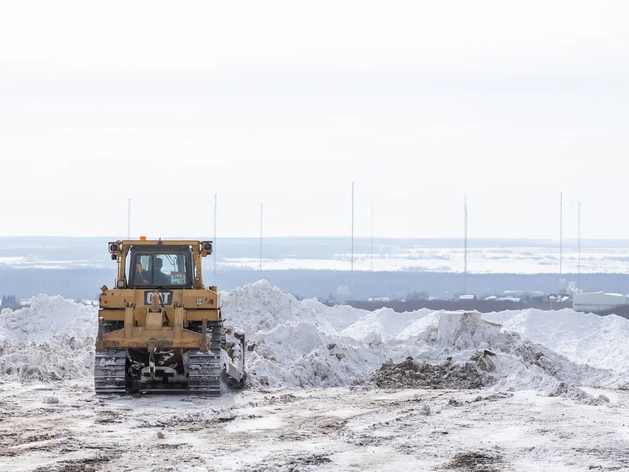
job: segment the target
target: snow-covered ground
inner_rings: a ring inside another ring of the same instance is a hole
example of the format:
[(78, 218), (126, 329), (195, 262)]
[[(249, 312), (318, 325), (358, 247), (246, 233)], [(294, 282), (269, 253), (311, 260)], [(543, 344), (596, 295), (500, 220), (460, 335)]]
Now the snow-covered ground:
[(628, 392), (603, 392), (614, 400), (607, 406), (586, 406), (561, 398), (540, 396), (531, 392), (498, 393), (483, 391), (413, 390), (384, 391), (341, 388), (296, 390), (276, 389), (224, 396), (220, 399), (176, 396), (94, 397), (89, 381), (46, 384), (3, 383), (0, 393), (0, 469), (4, 471), (261, 471), (268, 472), (309, 471), (544, 471), (629, 470)]
[(221, 295), (227, 325), (246, 331), (247, 388), (242, 392), (228, 392), (220, 399), (179, 396), (94, 397), (91, 381), (97, 309), (55, 297), (40, 295), (29, 306), (15, 312), (5, 308), (0, 314), (0, 470), (399, 470), (402, 466), (414, 470), (548, 470), (629, 469), (629, 393), (629, 320), (615, 316), (603, 317), (566, 310), (551, 312), (528, 310), (484, 314), (421, 310), (402, 314), (386, 309), (371, 312), (344, 306), (327, 307), (315, 300), (299, 301), (262, 281)]

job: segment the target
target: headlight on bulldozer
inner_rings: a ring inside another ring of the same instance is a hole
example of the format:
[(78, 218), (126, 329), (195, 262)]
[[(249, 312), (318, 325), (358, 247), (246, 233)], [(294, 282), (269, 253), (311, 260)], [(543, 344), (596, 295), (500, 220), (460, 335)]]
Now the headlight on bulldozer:
[(109, 247), (109, 251), (112, 253), (113, 253), (117, 252), (118, 248), (117, 244), (115, 243), (110, 243)]

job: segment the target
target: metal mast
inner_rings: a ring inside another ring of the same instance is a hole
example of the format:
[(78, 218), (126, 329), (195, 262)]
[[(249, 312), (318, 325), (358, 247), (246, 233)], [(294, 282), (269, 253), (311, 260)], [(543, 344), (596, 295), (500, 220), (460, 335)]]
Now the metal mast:
[(214, 196), (214, 227), (213, 250), (213, 272), (214, 282), (216, 285), (216, 273), (217, 269), (216, 264), (216, 252), (217, 230), (217, 193)]
[(561, 191), (560, 196), (560, 249), (559, 268), (560, 278), (563, 274), (562, 270), (562, 266), (563, 246), (563, 195)]
[(580, 279), (581, 277), (581, 202), (578, 202), (578, 268), (577, 289), (577, 293), (580, 293), (581, 287)]
[(372, 204), (371, 209), (371, 244), (370, 255), (371, 253), (370, 260), (370, 270), (373, 271), (373, 257), (374, 251), (373, 253), (374, 232), (374, 207)]
[(353, 273), (354, 263), (354, 182), (352, 182), (352, 212), (351, 219), (352, 217), (351, 224), (351, 270)]
[(127, 239), (130, 240), (131, 219), (131, 200), (129, 197), (128, 202), (128, 226)]
[(262, 252), (263, 232), (263, 205), (261, 202), (260, 207), (260, 258), (259, 269), (262, 270)]
[(468, 198), (464, 197), (464, 290), (466, 294), (468, 290), (467, 283), (468, 261), (468, 218), (467, 199)]

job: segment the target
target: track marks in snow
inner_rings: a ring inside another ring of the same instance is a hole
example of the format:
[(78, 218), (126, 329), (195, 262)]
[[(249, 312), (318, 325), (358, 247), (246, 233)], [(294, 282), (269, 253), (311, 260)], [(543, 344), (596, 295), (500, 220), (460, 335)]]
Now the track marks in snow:
[[(499, 393), (463, 390), (366, 390), (359, 387), (306, 390), (268, 390), (215, 399), (196, 397), (147, 395), (96, 398), (86, 383), (22, 387), (17, 384), (0, 384), (0, 470), (52, 471), (57, 470), (189, 470), (274, 471), (431, 470), (582, 470), (622, 470), (629, 467), (629, 416), (629, 393), (618, 390), (614, 402), (603, 406), (580, 405), (566, 399), (542, 397), (532, 392)], [(44, 400), (52, 394), (60, 403), (49, 404)]]

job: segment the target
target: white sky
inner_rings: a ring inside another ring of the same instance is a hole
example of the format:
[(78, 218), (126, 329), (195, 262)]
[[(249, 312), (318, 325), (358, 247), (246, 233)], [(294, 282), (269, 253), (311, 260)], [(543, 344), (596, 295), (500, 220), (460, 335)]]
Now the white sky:
[(0, 192), (3, 221), (0, 235), (126, 235), (127, 198), (133, 198), (132, 233), (137, 236), (210, 235), (213, 230), (213, 194), (219, 193), (219, 236), (258, 236), (260, 202), (264, 202), (266, 236), (331, 236), (350, 235), (351, 181), (356, 181), (356, 235), (369, 236), (371, 206), (375, 205), (375, 235), (394, 237), (456, 237), (462, 235), (462, 200), (469, 197), (469, 237), (558, 238), (558, 191), (564, 191), (566, 237), (576, 237), (576, 201), (583, 201), (583, 238), (629, 238), (624, 206), (628, 199), (629, 115), (629, 5), (625, 2), (415, 2), (39, 2), (0, 2)]

